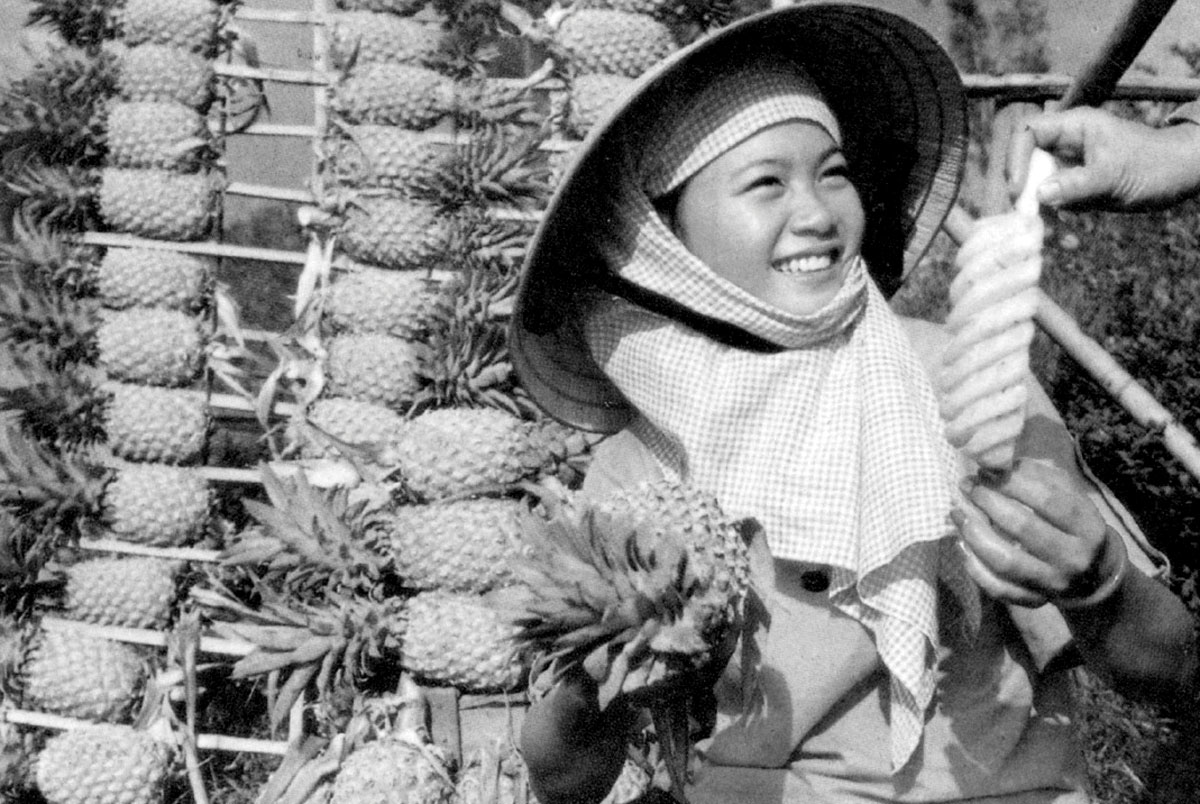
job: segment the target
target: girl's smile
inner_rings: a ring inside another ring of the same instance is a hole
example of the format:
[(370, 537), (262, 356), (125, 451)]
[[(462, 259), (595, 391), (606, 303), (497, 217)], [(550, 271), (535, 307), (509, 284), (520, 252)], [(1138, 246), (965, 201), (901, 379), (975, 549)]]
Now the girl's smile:
[(803, 316), (820, 310), (836, 293), (843, 283), (850, 260), (858, 254), (866, 220), (857, 192), (849, 180), (845, 157), (829, 133), (815, 123), (796, 121), (775, 125), (756, 133), (710, 162), (684, 185), (670, 223), (686, 247), (718, 274), (757, 298), (787, 312)]

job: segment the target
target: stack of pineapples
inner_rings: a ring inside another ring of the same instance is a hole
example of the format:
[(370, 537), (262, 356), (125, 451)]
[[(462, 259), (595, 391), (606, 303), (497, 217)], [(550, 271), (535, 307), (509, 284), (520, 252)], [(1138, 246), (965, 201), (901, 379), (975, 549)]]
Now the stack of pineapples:
[[(5, 706), (99, 725), (19, 741), (40, 750), (35, 784), (50, 802), (89, 801), (116, 781), (121, 801), (154, 801), (161, 793), (170, 751), (132, 724), (162, 656), (106, 636), (115, 628), (165, 629), (174, 617), (181, 563), (154, 555), (154, 548), (191, 545), (207, 537), (210, 490), (196, 466), (204, 456), (211, 420), (201, 383), (212, 310), (213, 264), (160, 243), (153, 248), (80, 246), (80, 234), (105, 230), (168, 242), (208, 237), (218, 201), (205, 113), (211, 100), (220, 8), (213, 0), (67, 3), (44, 0), (35, 4), (30, 23), (50, 24), (63, 40), (28, 75), (6, 88), (1, 108), (6, 180), (18, 193), (13, 242), (5, 246), (3, 353), (6, 421), (0, 456), (5, 512), (14, 516), (4, 537), (6, 642)], [(4, 781), (17, 792), (30, 781), (19, 776)], [(112, 550), (98, 551), (94, 539), (105, 539)]]

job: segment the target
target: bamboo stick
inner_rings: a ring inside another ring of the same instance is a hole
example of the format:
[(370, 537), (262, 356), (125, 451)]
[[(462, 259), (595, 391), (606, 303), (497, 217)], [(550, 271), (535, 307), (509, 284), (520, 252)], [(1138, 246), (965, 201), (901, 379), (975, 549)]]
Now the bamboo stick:
[(158, 547), (136, 544), (118, 539), (82, 539), (79, 544), (82, 549), (98, 552), (108, 552), (159, 558), (170, 560), (194, 561), (210, 563), (219, 560), (220, 551), (197, 548), (177, 547)]
[[(40, 626), (48, 631), (70, 632), (97, 638), (152, 647), (166, 647), (168, 634), (150, 629), (146, 629), (101, 625), (80, 622), (56, 617), (45, 616), (40, 621)], [(247, 655), (256, 649), (255, 645), (247, 641), (202, 636), (199, 641), (199, 651), (208, 654), (239, 657)]]
[[(256, 413), (253, 403), (241, 397), (230, 394), (212, 394), (209, 403), (210, 408), (241, 413), (246, 413), (252, 416)], [(281, 417), (289, 417), (295, 414), (298, 408), (294, 403), (276, 402), (270, 412)]]
[(304, 124), (288, 124), (254, 123), (236, 131), (236, 135), (267, 136), (303, 138), (307, 139), (313, 137), (315, 133), (315, 126)]
[(237, 64), (218, 63), (213, 65), (215, 74), (225, 77), (239, 78), (294, 84), (319, 86), (328, 84), (332, 82), (332, 76), (314, 71), (283, 68), (275, 68), (253, 67)]
[[(1196, 479), (1200, 480), (1200, 449), (1194, 436), (1098, 343), (1087, 335), (1064, 309), (1042, 292), (1035, 318), (1040, 327), (1057, 343), (1141, 425), (1159, 433), (1165, 447)], [(973, 224), (968, 213), (957, 207), (951, 211), (944, 225), (945, 230), (959, 245), (966, 239)]]
[(306, 258), (306, 253), (231, 244), (217, 243), (205, 241), (168, 241), (147, 239), (119, 233), (87, 232), (80, 238), (84, 244), (105, 246), (148, 248), (222, 257), (302, 265)]
[[(196, 747), (201, 750), (255, 753), (282, 756), (286, 754), (289, 743), (282, 741), (274, 741), (215, 734), (197, 734), (196, 739)], [(77, 729), (95, 725), (91, 722), (47, 713), (16, 709), (0, 710), (0, 719), (13, 724), (58, 731)]]
[(235, 13), (235, 19), (242, 21), (269, 22), (288, 24), (305, 24), (320, 25), (327, 24), (327, 14), (316, 11), (298, 11), (278, 9), (249, 8), (243, 5), (238, 7)]
[(243, 182), (231, 182), (225, 188), (226, 194), (275, 200), (288, 201), (311, 204), (316, 202), (312, 193), (306, 190), (295, 188), (287, 188)]

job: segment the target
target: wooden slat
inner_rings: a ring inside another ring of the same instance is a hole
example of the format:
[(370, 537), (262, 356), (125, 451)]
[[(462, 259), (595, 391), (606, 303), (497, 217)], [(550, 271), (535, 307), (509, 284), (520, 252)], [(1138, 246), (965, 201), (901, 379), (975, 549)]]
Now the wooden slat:
[(120, 233), (87, 232), (82, 235), (81, 240), (87, 244), (105, 246), (150, 248), (230, 258), (303, 265), (307, 257), (306, 253), (206, 241), (165, 241), (148, 239)]
[[(46, 616), (39, 621), (40, 627), (48, 631), (54, 631), (75, 633), (91, 637), (154, 647), (166, 647), (168, 635), (156, 630), (99, 625)], [(242, 657), (249, 654), (256, 648), (255, 644), (246, 641), (202, 636), (199, 642), (199, 650), (203, 653), (216, 655)]]
[(192, 561), (211, 563), (219, 560), (220, 552), (215, 550), (181, 547), (158, 547), (136, 544), (116, 539), (83, 539), (79, 544), (81, 549), (97, 552), (107, 552), (175, 560)]

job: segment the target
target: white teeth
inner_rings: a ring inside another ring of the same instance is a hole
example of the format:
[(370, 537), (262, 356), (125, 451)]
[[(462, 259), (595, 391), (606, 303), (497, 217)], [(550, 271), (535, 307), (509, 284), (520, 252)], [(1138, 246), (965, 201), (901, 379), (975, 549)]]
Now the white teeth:
[(821, 271), (831, 266), (833, 261), (831, 255), (825, 254), (796, 258), (775, 264), (774, 269), (783, 273), (794, 274)]

